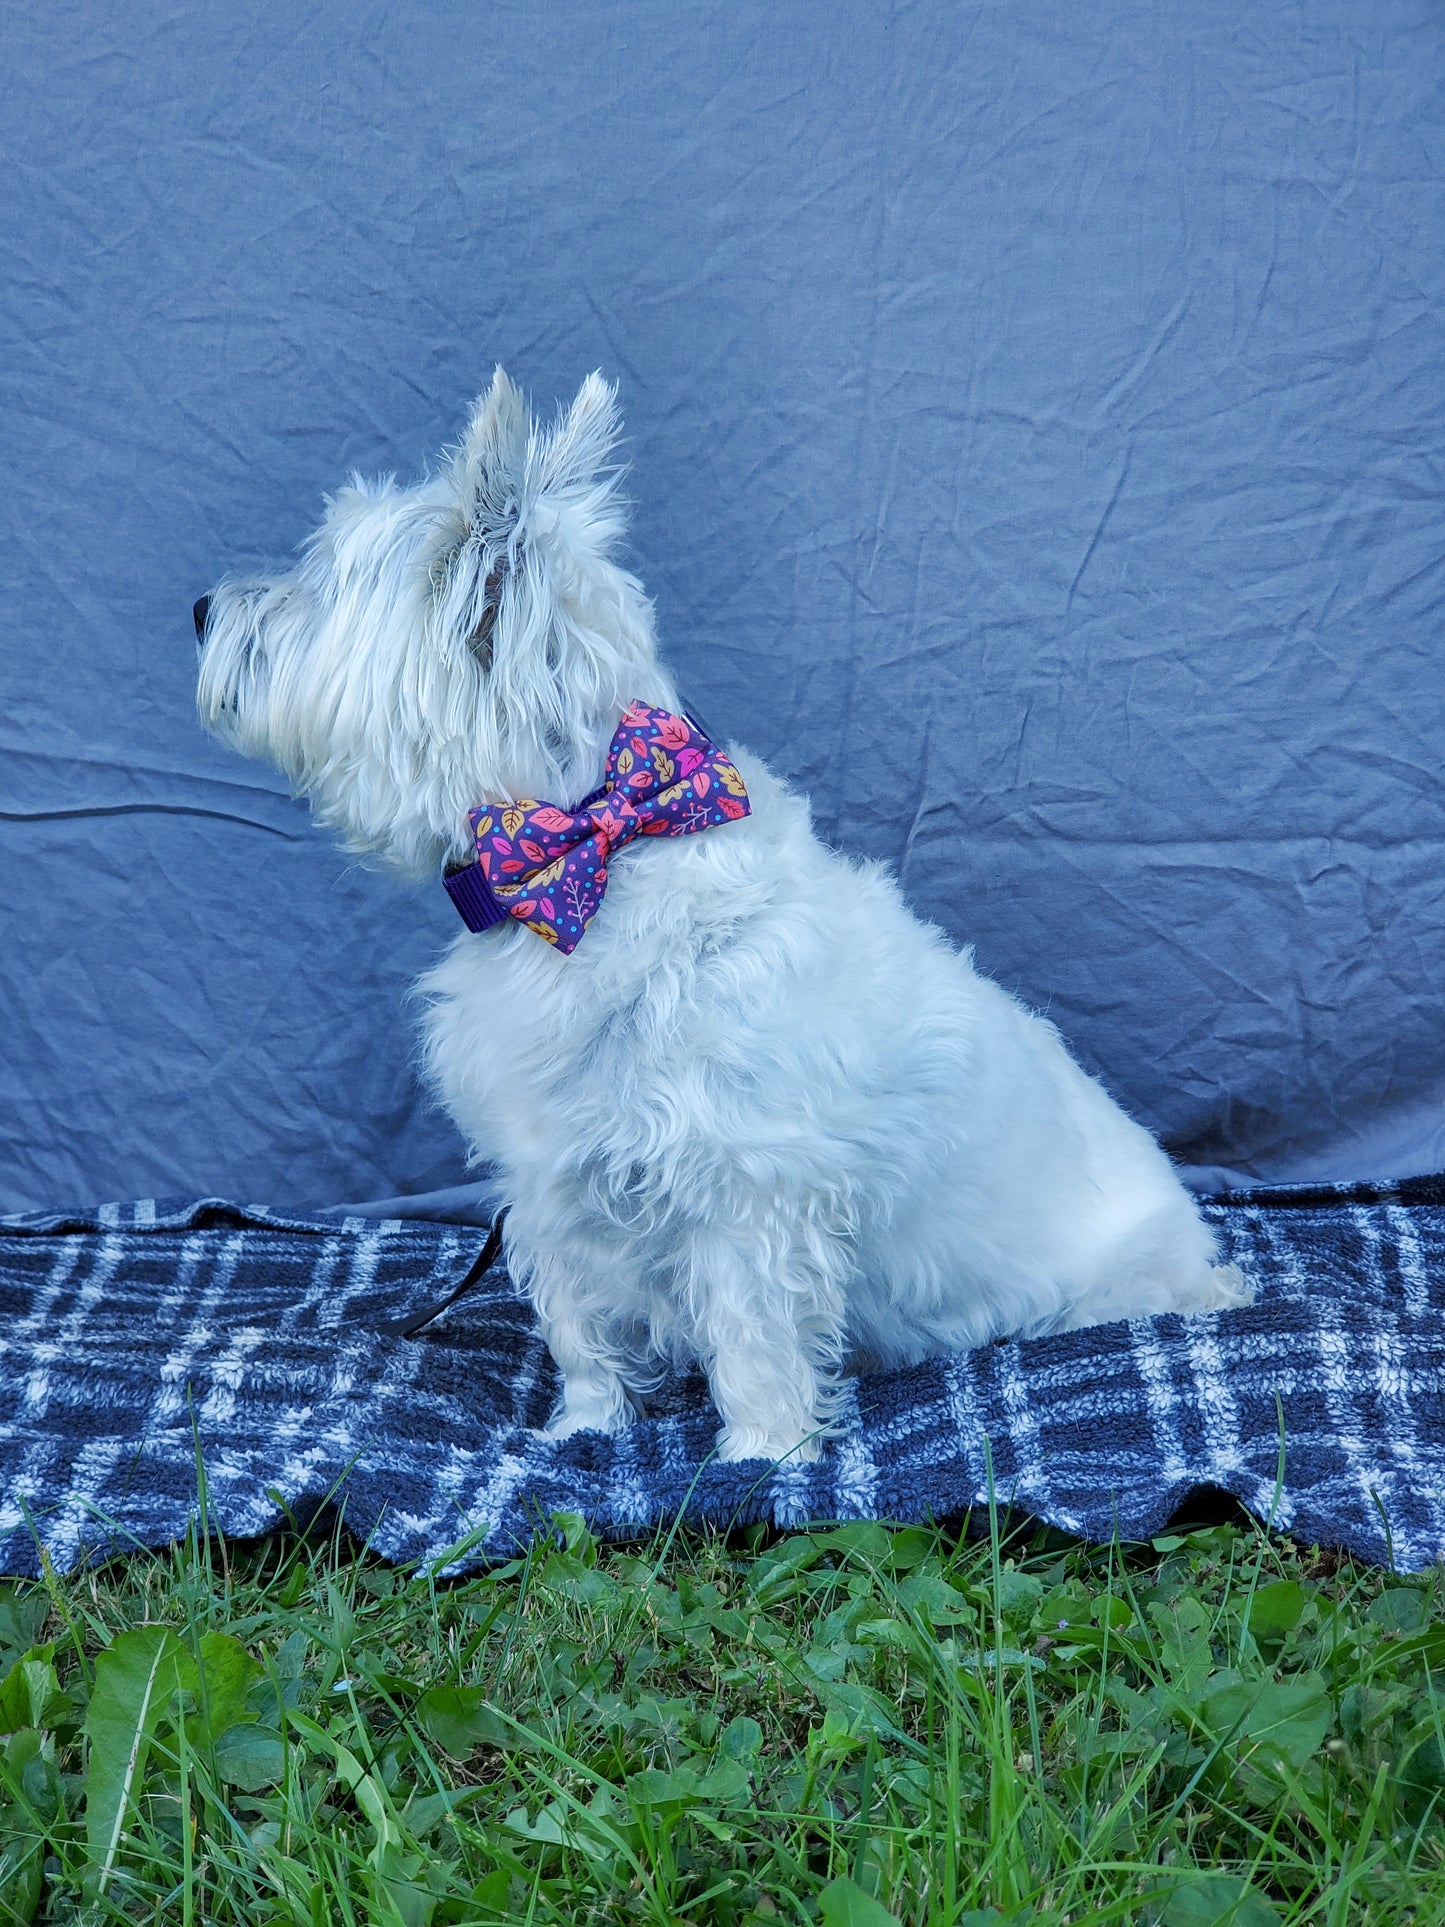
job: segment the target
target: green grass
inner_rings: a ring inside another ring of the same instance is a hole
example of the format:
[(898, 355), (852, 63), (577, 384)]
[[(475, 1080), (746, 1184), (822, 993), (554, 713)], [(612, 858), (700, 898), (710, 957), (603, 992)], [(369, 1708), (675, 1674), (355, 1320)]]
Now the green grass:
[(678, 1537), (643, 1548), (602, 1548), (569, 1519), (506, 1568), (451, 1586), (383, 1567), (344, 1540), (287, 1535), (247, 1548), (204, 1541), (0, 1594), (0, 1920), (338, 1924), (616, 1923), (972, 1927), (983, 1922), (1435, 1923), (1445, 1919), (1444, 1606), (1437, 1577), (1403, 1580), (1226, 1524), (1134, 1547), (1087, 1548), (1048, 1534), (967, 1542), (945, 1531), (854, 1526), (779, 1539)]

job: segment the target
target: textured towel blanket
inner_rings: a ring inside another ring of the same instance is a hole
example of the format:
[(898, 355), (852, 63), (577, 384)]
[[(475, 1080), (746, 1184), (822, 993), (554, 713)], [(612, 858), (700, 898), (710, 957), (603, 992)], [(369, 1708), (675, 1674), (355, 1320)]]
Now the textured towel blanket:
[(531, 1315), (499, 1271), (414, 1341), (378, 1335), (377, 1325), (441, 1296), (475, 1256), (483, 1236), (473, 1228), (387, 1221), (304, 1221), (222, 1203), (109, 1206), (90, 1216), (0, 1220), (0, 1572), (35, 1573), (42, 1546), (57, 1567), (179, 1537), (199, 1511), (199, 1466), (213, 1528), (254, 1536), (331, 1498), (353, 1531), (386, 1558), (459, 1571), (504, 1555), (556, 1512), (579, 1512), (599, 1535), (623, 1536), (675, 1517), (714, 1522), (948, 1518), (997, 1500), (1089, 1538), (1153, 1535), (1200, 1485), (1218, 1486), (1295, 1536), (1415, 1570), (1445, 1556), (1445, 1178), (1380, 1187), (1313, 1187), (1243, 1193), (1207, 1207), (1234, 1259), (1259, 1287), (1253, 1308), (1186, 1319), (1172, 1316), (985, 1348), (902, 1372), (861, 1378), (850, 1390), (849, 1425), (816, 1465), (721, 1464), (709, 1457), (717, 1421), (700, 1378), (669, 1383), (652, 1414), (619, 1438), (542, 1436), (557, 1381)]

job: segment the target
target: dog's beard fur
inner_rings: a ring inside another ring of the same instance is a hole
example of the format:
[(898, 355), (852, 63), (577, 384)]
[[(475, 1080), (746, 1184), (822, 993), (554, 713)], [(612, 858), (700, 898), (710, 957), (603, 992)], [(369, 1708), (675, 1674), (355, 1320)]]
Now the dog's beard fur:
[[(1240, 1302), (1248, 1294), (1158, 1148), (1071, 1060), (1053, 1028), (1025, 1011), (909, 912), (881, 868), (850, 863), (816, 841), (804, 802), (734, 747), (753, 802), (750, 818), (696, 836), (641, 840), (616, 855), (604, 907), (570, 959), (518, 926), (460, 937), (425, 981), (427, 1074), (478, 1159), (494, 1162), (510, 1211), (507, 1260), (536, 1307), (563, 1381), (554, 1432), (627, 1424), (668, 1359), (701, 1361), (721, 1414), (724, 1457), (810, 1455), (838, 1420), (848, 1357), (895, 1365), (1013, 1333)], [(471, 856), (468, 807), (523, 796), (570, 804), (595, 787), (622, 708), (633, 698), (675, 709), (678, 692), (657, 659), (647, 598), (613, 557), (624, 527), (609, 459), (616, 435), (613, 392), (595, 375), (551, 428), (539, 428), (501, 371), (441, 472), (411, 488), (355, 482), (336, 497), (292, 572), (215, 590), (201, 654), (201, 717), (240, 751), (273, 759), (347, 845), (415, 877)]]

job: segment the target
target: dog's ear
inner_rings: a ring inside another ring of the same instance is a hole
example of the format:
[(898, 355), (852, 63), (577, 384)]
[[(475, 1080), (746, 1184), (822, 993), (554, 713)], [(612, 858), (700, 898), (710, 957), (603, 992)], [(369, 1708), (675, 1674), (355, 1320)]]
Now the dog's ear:
[(522, 576), (531, 582), (534, 602), (544, 575), (554, 590), (606, 557), (625, 530), (625, 512), (616, 490), (618, 471), (608, 462), (619, 432), (614, 388), (597, 373), (590, 374), (550, 428), (538, 428), (519, 390), (498, 367), (489, 390), (477, 403), (453, 463), (459, 521), (432, 567), (438, 609), (447, 633), (464, 636), (474, 656), (490, 667), (493, 631), (504, 613), (509, 583)]
[(493, 636), (507, 574), (515, 562), (519, 521), (529, 488), (529, 467), (536, 462), (537, 432), (521, 393), (498, 365), (488, 391), (477, 400), (461, 442), (453, 454), (451, 475), (456, 489), (456, 522), (432, 564), (432, 585), (442, 634), (460, 639), (484, 667), (491, 666)]
[(524, 492), (529, 451), (534, 439), (533, 424), (521, 392), (498, 365), (489, 389), (476, 403), (456, 457), (455, 473), (467, 519), (478, 532), (503, 533), (516, 519)]
[(611, 472), (603, 475), (620, 432), (615, 385), (607, 382), (597, 370), (586, 377), (571, 405), (552, 430), (543, 455), (541, 481), (543, 489), (587, 488), (603, 480), (611, 481)]

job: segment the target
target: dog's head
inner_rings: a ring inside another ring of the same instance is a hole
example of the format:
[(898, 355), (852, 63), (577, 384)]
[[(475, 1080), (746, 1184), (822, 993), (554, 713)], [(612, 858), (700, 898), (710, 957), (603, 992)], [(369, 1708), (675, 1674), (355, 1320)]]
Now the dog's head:
[(618, 433), (614, 391), (595, 373), (550, 427), (536, 424), (519, 392), (500, 370), (439, 472), (412, 486), (355, 478), (331, 500), (293, 569), (255, 579), (226, 579), (195, 607), (200, 654), (198, 704), (205, 725), (241, 752), (272, 760), (348, 845), (414, 875), (469, 852), (465, 812), (470, 805), (524, 795), (564, 800), (592, 785), (623, 705), (655, 687), (652, 612), (638, 584), (612, 558), (625, 524), (609, 459)]

